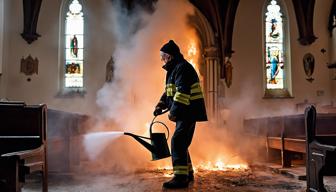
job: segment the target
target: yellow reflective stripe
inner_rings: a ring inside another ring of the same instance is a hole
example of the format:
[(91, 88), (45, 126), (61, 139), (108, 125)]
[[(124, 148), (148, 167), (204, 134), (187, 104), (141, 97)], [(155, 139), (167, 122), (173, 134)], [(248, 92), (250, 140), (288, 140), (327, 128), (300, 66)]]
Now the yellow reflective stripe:
[(200, 87), (200, 85), (197, 81), (197, 83), (195, 83), (192, 85), (191, 86), (192, 89), (198, 87)]
[(194, 100), (204, 98), (203, 95), (201, 87), (199, 82), (196, 83), (195, 83), (191, 86), (191, 90), (190, 91), (191, 95), (185, 94), (177, 91), (176, 86), (175, 84), (167, 84), (166, 87), (166, 95), (169, 96), (174, 96), (173, 100), (177, 102), (179, 102), (186, 105), (190, 105), (190, 100)]
[(194, 100), (203, 98), (203, 94), (201, 93), (190, 97), (190, 100)]
[(190, 95), (179, 92), (176, 92), (176, 93), (173, 99), (174, 101), (179, 102), (186, 105), (189, 105), (190, 103), (189, 98), (190, 100)]
[(167, 96), (174, 96), (174, 95), (176, 91), (176, 86), (173, 84), (167, 84), (166, 87), (166, 92)]
[(176, 94), (177, 95), (179, 95), (177, 96), (185, 99), (189, 99), (190, 97), (190, 95), (183, 93), (177, 91)]
[(176, 92), (176, 89), (172, 88), (167, 88), (167, 92)]
[(180, 99), (176, 98), (176, 94), (174, 97), (174, 101), (181, 103), (185, 105), (190, 105), (190, 101), (185, 99)]
[(167, 83), (166, 88), (175, 88), (176, 87), (175, 84), (168, 84)]
[(183, 171), (179, 170), (174, 171), (176, 170), (173, 171), (174, 175), (188, 175), (188, 171), (184, 171), (183, 169)]
[(202, 92), (201, 87), (196, 87), (198, 88), (192, 88), (191, 90), (191, 94), (195, 93)]
[(191, 95), (190, 100), (194, 100), (198, 99), (203, 98), (202, 90), (200, 85), (198, 81), (197, 83), (194, 83), (191, 87)]
[(174, 166), (173, 169), (174, 174), (179, 174), (188, 175), (188, 166)]
[(174, 96), (174, 95), (176, 91), (177, 90), (175, 90), (171, 88), (169, 88), (169, 90), (168, 88), (166, 92), (167, 96)]
[(188, 168), (188, 166), (182, 165), (177, 165), (172, 167), (174, 168), (172, 169), (177, 170), (187, 170)]

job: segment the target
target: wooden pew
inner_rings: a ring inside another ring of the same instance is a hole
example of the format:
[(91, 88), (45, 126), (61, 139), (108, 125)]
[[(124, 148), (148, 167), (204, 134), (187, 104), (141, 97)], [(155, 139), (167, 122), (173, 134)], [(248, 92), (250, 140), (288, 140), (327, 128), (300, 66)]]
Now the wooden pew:
[[(307, 186), (307, 192), (326, 192), (323, 182), (323, 176), (328, 175), (336, 175), (336, 136), (327, 135), (321, 136), (317, 136), (316, 133), (317, 120), (316, 119), (316, 110), (314, 106), (310, 106), (306, 108), (305, 113), (306, 144), (306, 153), (307, 151), (306, 160), (306, 164)], [(336, 126), (333, 127), (336, 128)]]
[(45, 104), (37, 105), (27, 105), (22, 102), (1, 102), (0, 105), (0, 182), (0, 191), (13, 192), (21, 191), (21, 188), (25, 181), (25, 175), (38, 171), (42, 173), (43, 180), (42, 185), (43, 192), (47, 192), (47, 153), (46, 146), (47, 148), (46, 135), (46, 115), (47, 108)]
[[(266, 144), (267, 150), (269, 151), (273, 149), (280, 150), (281, 154), (281, 161), (282, 167), (290, 167), (292, 163), (293, 155), (296, 153), (305, 153), (304, 122), (303, 115), (292, 115), (288, 116), (284, 116), (272, 117), (268, 118), (267, 125), (269, 129), (267, 133)], [(269, 156), (274, 154), (268, 154)]]
[[(244, 119), (244, 131), (249, 133), (251, 137), (255, 136), (265, 139), (267, 155), (267, 158), (270, 162), (276, 156), (280, 156), (281, 160), (282, 167), (291, 167), (293, 158), (297, 154), (306, 154), (306, 149), (305, 126), (304, 114), (300, 114), (298, 115), (290, 115), (249, 119)], [(316, 134), (319, 136), (329, 135), (330, 136), (336, 136), (336, 129), (333, 127), (336, 121), (336, 114), (317, 114), (317, 127)], [(280, 155), (276, 155), (280, 152)]]

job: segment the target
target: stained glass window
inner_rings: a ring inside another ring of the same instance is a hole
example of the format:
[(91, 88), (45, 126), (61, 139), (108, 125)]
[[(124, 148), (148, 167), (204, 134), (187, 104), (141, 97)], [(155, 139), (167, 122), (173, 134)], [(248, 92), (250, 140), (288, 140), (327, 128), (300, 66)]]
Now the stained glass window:
[(65, 27), (65, 63), (64, 67), (65, 79), (65, 88), (83, 88), (83, 52), (84, 46), (83, 42), (84, 38), (84, 21), (83, 17), (82, 6), (78, 0), (72, 0), (68, 8), (68, 11), (66, 16)]
[(284, 35), (282, 15), (281, 10), (279, 5), (278, 5), (276, 0), (272, 0), (268, 3), (265, 22), (265, 61), (266, 67), (265, 65), (266, 73), (266, 89), (284, 89), (285, 74), (284, 51)]

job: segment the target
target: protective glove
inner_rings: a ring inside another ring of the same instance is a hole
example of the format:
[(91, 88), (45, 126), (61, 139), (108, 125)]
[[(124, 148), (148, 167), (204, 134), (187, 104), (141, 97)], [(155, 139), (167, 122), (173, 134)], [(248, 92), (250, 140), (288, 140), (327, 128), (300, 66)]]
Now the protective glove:
[(158, 115), (162, 114), (162, 109), (160, 107), (156, 107), (153, 113), (154, 116), (158, 116)]
[(176, 122), (176, 116), (175, 116), (170, 113), (168, 115), (168, 119), (174, 122)]

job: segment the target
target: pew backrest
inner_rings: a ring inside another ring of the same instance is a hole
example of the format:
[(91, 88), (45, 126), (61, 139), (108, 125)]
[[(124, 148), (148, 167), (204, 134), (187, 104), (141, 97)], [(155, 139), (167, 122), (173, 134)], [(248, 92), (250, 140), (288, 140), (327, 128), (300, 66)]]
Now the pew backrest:
[(0, 155), (17, 151), (28, 150), (36, 148), (42, 145), (46, 140), (46, 105), (43, 104), (39, 105), (27, 105), (22, 102), (0, 102)]

